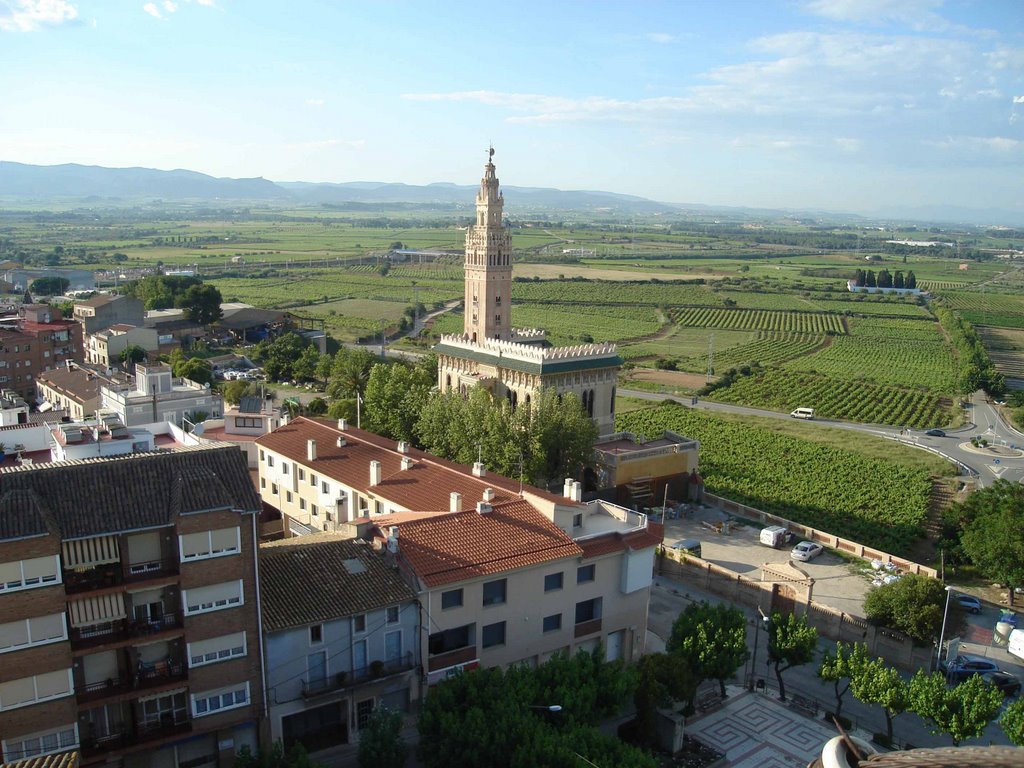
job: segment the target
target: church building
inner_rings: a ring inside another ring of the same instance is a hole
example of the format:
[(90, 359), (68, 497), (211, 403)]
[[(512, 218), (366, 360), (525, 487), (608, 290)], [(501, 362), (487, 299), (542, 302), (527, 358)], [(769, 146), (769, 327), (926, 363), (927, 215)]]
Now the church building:
[(615, 391), (618, 373), (623, 361), (612, 342), (552, 348), (541, 329), (513, 329), (511, 317), (512, 255), (511, 235), (502, 222), (503, 198), (495, 172), (492, 148), (476, 200), (476, 222), (468, 228), (465, 243), (465, 271), (464, 334), (444, 335), (434, 348), (439, 358), (439, 387), (443, 392), (454, 388), (465, 393), (472, 386), (483, 386), (495, 397), (505, 397), (514, 407), (529, 406), (538, 388), (552, 389), (560, 393), (575, 392), (603, 435), (614, 432)]

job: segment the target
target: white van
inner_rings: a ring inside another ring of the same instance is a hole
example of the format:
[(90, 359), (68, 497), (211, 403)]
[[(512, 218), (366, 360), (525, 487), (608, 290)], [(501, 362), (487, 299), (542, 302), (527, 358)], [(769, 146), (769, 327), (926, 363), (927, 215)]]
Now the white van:
[(790, 415), (795, 418), (804, 419), (814, 419), (814, 414), (815, 412), (813, 408), (800, 407), (792, 411)]
[(1009, 653), (1019, 658), (1024, 659), (1024, 630), (1018, 629), (1013, 629), (1010, 633), (1008, 643), (1008, 649)]

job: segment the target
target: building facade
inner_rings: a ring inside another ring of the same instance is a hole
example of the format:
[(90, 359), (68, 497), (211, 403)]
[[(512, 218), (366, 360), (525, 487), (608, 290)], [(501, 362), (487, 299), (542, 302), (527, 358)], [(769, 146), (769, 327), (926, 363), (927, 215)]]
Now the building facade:
[(130, 427), (165, 421), (181, 426), (184, 419), (200, 422), (199, 415), (209, 418), (221, 418), (223, 411), (223, 398), (212, 390), (208, 384), (202, 384), (183, 378), (174, 379), (169, 365), (159, 364), (136, 364), (135, 386), (125, 384), (100, 387), (101, 408), (117, 414), (123, 424)]
[(495, 397), (506, 398), (513, 407), (530, 404), (540, 388), (576, 393), (603, 435), (614, 431), (615, 386), (622, 360), (613, 344), (590, 344), (561, 348), (550, 348), (542, 331), (514, 329), (511, 323), (512, 256), (511, 237), (502, 220), (503, 198), (495, 171), (492, 148), (476, 199), (476, 221), (467, 230), (465, 244), (465, 265), (464, 330), (462, 335), (444, 335), (435, 347), (438, 357), (438, 385), (442, 392), (454, 389), (463, 392), (474, 386), (484, 386)]
[(161, 351), (157, 331), (152, 328), (138, 327), (125, 324), (114, 324), (107, 328), (86, 336), (85, 353), (87, 363), (109, 367), (121, 365), (121, 353), (130, 346), (137, 346), (153, 357)]
[(77, 322), (62, 319), (59, 312), (46, 305), (23, 305), (19, 310), (19, 316), (0, 321), (0, 386), (12, 389), (29, 401), (34, 401), (36, 394), (36, 379), (40, 373), (64, 365), (70, 360), (81, 360), (83, 353), (81, 327)]
[(69, 363), (42, 373), (36, 378), (36, 402), (40, 404), (47, 403), (53, 408), (65, 410), (71, 418), (77, 421), (93, 417), (101, 405), (100, 388), (105, 385), (124, 384), (128, 379), (106, 375), (105, 370), (101, 371)]
[(0, 735), (4, 761), (79, 748), (83, 765), (138, 766), (229, 766), (237, 747), (257, 744), (256, 722), (264, 710), (258, 612), (255, 523), (260, 506), (241, 455), (235, 448), (195, 449), (0, 471)]
[(263, 544), (259, 549), (271, 740), (282, 740), (286, 749), (300, 741), (309, 752), (354, 741), (377, 705), (404, 713), (419, 692), (419, 611), (414, 591), (367, 544), (334, 534), (318, 534)]
[(145, 317), (145, 310), (143, 302), (137, 298), (125, 295), (114, 295), (102, 294), (81, 302), (76, 302), (73, 311), (73, 318), (81, 324), (86, 334), (94, 334), (116, 324), (125, 324), (133, 326), (143, 326)]

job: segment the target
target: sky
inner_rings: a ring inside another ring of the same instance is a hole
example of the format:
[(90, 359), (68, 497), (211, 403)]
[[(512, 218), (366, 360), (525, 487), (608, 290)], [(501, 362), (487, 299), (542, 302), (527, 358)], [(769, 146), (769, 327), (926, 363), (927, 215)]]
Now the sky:
[(890, 206), (951, 206), (1024, 210), (1024, 0), (658, 0), (488, 3), (349, 0), (0, 0), (0, 160), (47, 165), (71, 162), (116, 167), (185, 168), (217, 176), (268, 178), (277, 181), (478, 182), (491, 143), (502, 184), (613, 191), (669, 202), (879, 213)]

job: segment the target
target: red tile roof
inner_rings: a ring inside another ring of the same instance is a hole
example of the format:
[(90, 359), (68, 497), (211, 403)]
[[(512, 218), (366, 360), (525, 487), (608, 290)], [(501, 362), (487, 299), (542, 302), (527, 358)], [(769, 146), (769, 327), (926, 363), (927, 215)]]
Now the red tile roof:
[(646, 529), (632, 531), (624, 534), (619, 532), (610, 533), (578, 542), (583, 552), (584, 559), (589, 559), (616, 552), (644, 549), (656, 546), (662, 542), (664, 537), (664, 528), (662, 524), (649, 521)]
[(526, 501), (520, 500), (494, 506), (493, 511), (483, 514), (472, 512), (439, 515), (425, 519), (403, 523), (399, 526), (398, 541), (400, 555), (427, 587), (432, 587), (532, 566), (542, 563), (581, 555), (581, 548), (560, 529)]

